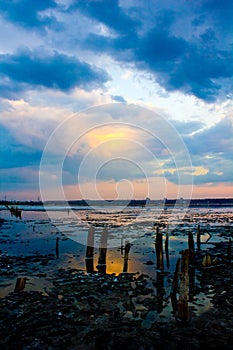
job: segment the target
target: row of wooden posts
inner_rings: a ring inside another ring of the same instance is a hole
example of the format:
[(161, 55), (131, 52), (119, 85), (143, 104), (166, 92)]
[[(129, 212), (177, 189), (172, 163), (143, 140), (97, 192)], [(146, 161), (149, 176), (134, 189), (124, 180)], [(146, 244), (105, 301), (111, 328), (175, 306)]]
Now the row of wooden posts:
[[(93, 225), (89, 228), (87, 240), (86, 256), (85, 260), (86, 264), (86, 269), (87, 273), (93, 273), (94, 271), (94, 234), (95, 234)], [(98, 263), (96, 267), (99, 273), (106, 273), (106, 266), (107, 246), (108, 232), (106, 228), (105, 228), (102, 233), (101, 235), (99, 249), (99, 254)], [(121, 242), (121, 251), (122, 253), (124, 249), (124, 257), (123, 272), (127, 272), (128, 268), (128, 260), (130, 248), (130, 243), (126, 239), (125, 243), (125, 247), (123, 247), (123, 239)]]
[[(178, 323), (187, 324), (189, 321), (189, 316), (188, 301), (191, 300), (193, 291), (195, 284), (195, 246), (192, 232), (189, 232), (188, 237), (188, 248), (183, 250), (180, 252), (181, 256), (177, 260), (173, 278), (170, 296), (175, 316)], [(163, 281), (164, 279), (164, 264), (163, 241), (163, 233), (156, 226), (155, 247), (156, 252), (157, 284), (157, 293), (158, 311), (162, 311), (163, 307), (164, 289)], [(87, 273), (92, 273), (95, 271), (94, 266), (94, 243), (95, 229), (92, 225), (88, 231), (86, 252), (85, 259)], [(96, 267), (99, 273), (106, 274), (106, 264), (107, 248), (108, 232), (106, 228), (102, 232), (100, 239), (98, 263)], [(122, 272), (127, 272), (129, 255), (131, 244), (127, 240), (123, 246), (123, 236), (121, 242), (121, 253), (124, 254), (124, 259)], [(167, 267), (169, 269), (169, 227), (167, 226), (164, 245)], [(201, 242), (201, 232), (200, 225), (197, 226), (196, 243), (197, 250), (201, 250), (201, 244), (209, 243), (210, 236), (205, 242)], [(25, 288), (26, 279), (25, 278), (18, 278), (15, 287), (15, 293)], [(56, 239), (56, 256), (59, 257), (59, 238)], [(231, 259), (231, 240), (230, 238), (228, 249), (228, 258)]]
[(20, 209), (16, 206), (14, 207), (15, 206), (10, 206), (6, 205), (6, 208), (10, 211), (11, 215), (11, 216), (15, 216), (17, 218), (22, 219), (22, 210)]

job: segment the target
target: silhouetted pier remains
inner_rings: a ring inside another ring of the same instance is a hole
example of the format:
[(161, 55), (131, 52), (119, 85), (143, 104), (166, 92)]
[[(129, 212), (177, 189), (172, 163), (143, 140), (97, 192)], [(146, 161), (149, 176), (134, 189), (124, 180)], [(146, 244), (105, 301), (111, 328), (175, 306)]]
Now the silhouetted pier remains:
[(87, 273), (93, 273), (94, 271), (94, 240), (95, 230), (93, 226), (91, 226), (88, 231), (87, 243), (86, 252), (86, 256), (85, 260), (86, 264), (86, 269)]
[(127, 242), (126, 240), (125, 244), (124, 255), (124, 259), (123, 272), (127, 272), (128, 270), (128, 262), (130, 247), (131, 246), (128, 240)]
[(105, 274), (106, 272), (106, 262), (107, 248), (108, 232), (107, 228), (104, 228), (104, 230), (101, 235), (100, 241), (99, 252), (99, 256), (97, 268), (99, 272)]

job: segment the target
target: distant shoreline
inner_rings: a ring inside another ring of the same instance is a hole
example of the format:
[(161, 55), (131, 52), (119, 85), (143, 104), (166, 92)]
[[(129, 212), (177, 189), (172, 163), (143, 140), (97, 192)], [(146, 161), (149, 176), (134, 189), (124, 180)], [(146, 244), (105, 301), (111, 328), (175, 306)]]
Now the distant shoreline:
[(112, 206), (110, 205), (119, 206), (127, 206), (144, 207), (157, 206), (172, 207), (176, 206), (191, 207), (233, 207), (233, 198), (216, 198), (194, 199), (189, 200), (181, 198), (179, 199), (150, 200), (149, 199), (141, 200), (78, 200), (71, 200), (66, 202), (64, 201), (54, 200), (44, 202), (40, 201), (0, 201), (0, 206), (14, 205), (35, 206), (67, 206), (67, 204), (71, 206), (80, 206), (84, 207), (95, 206)]

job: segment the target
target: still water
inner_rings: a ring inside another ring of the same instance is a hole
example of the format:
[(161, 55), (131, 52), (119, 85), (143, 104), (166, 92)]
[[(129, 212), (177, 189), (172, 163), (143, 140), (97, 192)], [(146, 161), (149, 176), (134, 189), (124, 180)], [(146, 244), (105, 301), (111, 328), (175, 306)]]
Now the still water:
[[(90, 268), (90, 262), (86, 258), (88, 254), (92, 253), (92, 269), (97, 272), (102, 252), (100, 247), (104, 248), (105, 262), (105, 270), (107, 274), (133, 273), (144, 274), (157, 281), (161, 280), (161, 267), (156, 256), (156, 232), (160, 232), (163, 238), (162, 243), (163, 255), (162, 270), (163, 274), (162, 283), (165, 299), (170, 294), (171, 282), (177, 260), (180, 256), (181, 251), (188, 248), (188, 234), (192, 232), (196, 248), (196, 235), (199, 224), (201, 232), (201, 250), (208, 250), (212, 242), (226, 241), (232, 236), (233, 228), (233, 208), (175, 208), (177, 209), (152, 207), (148, 208), (129, 207), (125, 208), (114, 207), (102, 208), (77, 207), (79, 208), (51, 207), (44, 211), (40, 208), (22, 207), (22, 219), (16, 218), (10, 214), (9, 210), (0, 210), (0, 216), (2, 220), (0, 230), (0, 253), (2, 258), (9, 258), (9, 262), (2, 271), (0, 278), (0, 296), (2, 297), (13, 290), (15, 279), (6, 269), (11, 269), (11, 258), (13, 257), (15, 274), (28, 277), (27, 290), (49, 290), (53, 276), (61, 269), (74, 269), (83, 270), (86, 274)], [(206, 296), (200, 293), (198, 297), (201, 299), (202, 310), (208, 308), (211, 304)], [(93, 248), (88, 252), (87, 247), (91, 229), (93, 244)], [(103, 246), (103, 233), (105, 238), (105, 245)]]

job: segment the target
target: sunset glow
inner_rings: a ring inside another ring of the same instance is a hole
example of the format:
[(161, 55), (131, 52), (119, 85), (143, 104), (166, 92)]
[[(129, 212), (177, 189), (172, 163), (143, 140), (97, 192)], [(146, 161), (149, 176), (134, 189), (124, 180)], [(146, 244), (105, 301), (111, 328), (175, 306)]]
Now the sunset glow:
[[(233, 181), (232, 177), (233, 159), (232, 47), (232, 22), (228, 17), (233, 10), (231, 1), (200, 1), (196, 2), (148, 1), (63, 1), (49, 0), (42, 4), (38, 1), (2, 1), (0, 5), (1, 29), (2, 34), (0, 60), (1, 76), (0, 101), (1, 153), (1, 180), (0, 199), (18, 200), (36, 200), (42, 196), (40, 178), (44, 186), (47, 179), (47, 198), (58, 199), (63, 196), (67, 199), (95, 198), (110, 199), (131, 197), (136, 199), (174, 197), (233, 197)], [(112, 11), (109, 16), (109, 2)], [(27, 17), (23, 14), (27, 7)]]

